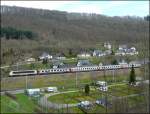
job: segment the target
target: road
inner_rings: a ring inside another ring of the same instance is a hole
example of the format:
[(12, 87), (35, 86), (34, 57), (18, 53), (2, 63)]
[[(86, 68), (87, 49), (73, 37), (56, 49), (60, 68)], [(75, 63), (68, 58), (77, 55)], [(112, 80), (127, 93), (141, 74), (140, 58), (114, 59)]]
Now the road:
[(8, 93), (15, 94), (24, 93), (25, 89), (22, 89), (18, 90), (13, 90), (1, 92), (0, 92), (2, 96), (3, 94), (4, 96), (5, 92), (10, 92)]
[(74, 107), (78, 105), (78, 103), (72, 104), (59, 104), (53, 103), (47, 100), (48, 98), (49, 97), (60, 94), (68, 93), (73, 92), (78, 92), (76, 91), (67, 91), (63, 92), (53, 93), (47, 94), (41, 98), (40, 99), (38, 103), (39, 103), (39, 105), (43, 106), (41, 107), (49, 108), (58, 109), (70, 107)]

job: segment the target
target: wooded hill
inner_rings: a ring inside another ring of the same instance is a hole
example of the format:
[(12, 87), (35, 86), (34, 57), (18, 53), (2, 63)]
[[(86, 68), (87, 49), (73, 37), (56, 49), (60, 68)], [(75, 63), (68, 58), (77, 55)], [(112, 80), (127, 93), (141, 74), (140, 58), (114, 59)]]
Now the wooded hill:
[(101, 47), (103, 43), (108, 41), (114, 44), (124, 44), (135, 45), (138, 49), (138, 46), (148, 46), (149, 30), (149, 22), (139, 17), (131, 17), (127, 16), (123, 17), (111, 17), (103, 15), (91, 14), (71, 13), (38, 9), (27, 8), (19, 7), (1, 6), (1, 27), (5, 28), (10, 27), (13, 29), (23, 31), (29, 31), (37, 36), (33, 39), (21, 37), (21, 40), (16, 39), (12, 38), (6, 39), (5, 35), (1, 36), (1, 42), (2, 46), (1, 51), (1, 56), (3, 60), (3, 65), (9, 61), (15, 61), (23, 58), (22, 56), (33, 54), (33, 56), (37, 56), (44, 51), (47, 51), (52, 53), (59, 52), (63, 52), (67, 54), (69, 49), (73, 49), (72, 50), (77, 53), (81, 50), (87, 50)]

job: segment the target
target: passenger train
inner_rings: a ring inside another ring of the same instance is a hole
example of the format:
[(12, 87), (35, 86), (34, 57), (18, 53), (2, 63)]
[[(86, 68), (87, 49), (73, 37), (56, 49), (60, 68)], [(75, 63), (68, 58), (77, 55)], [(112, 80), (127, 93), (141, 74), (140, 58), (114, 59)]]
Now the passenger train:
[(45, 75), (49, 74), (62, 73), (80, 72), (93, 71), (97, 71), (108, 70), (123, 69), (127, 69), (132, 67), (132, 65), (133, 65), (134, 68), (137, 68), (141, 66), (141, 64), (122, 64), (123, 65), (107, 65), (95, 66), (97, 65), (93, 66), (82, 66), (78, 67), (66, 68), (47, 69), (37, 70), (27, 70), (15, 71), (11, 71), (9, 74), (9, 76), (13, 77), (18, 76), (23, 76), (38, 75)]

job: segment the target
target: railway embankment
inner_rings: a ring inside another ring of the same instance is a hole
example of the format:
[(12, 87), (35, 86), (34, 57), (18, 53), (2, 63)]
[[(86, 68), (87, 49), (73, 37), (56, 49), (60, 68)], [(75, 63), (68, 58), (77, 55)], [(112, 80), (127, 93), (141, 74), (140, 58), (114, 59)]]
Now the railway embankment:
[[(33, 88), (37, 88), (51, 86), (57, 86), (58, 88), (65, 89), (70, 88), (74, 88), (77, 86), (81, 86), (86, 83), (91, 83), (94, 81), (100, 80), (104, 80), (104, 73), (107, 78), (108, 81), (122, 81), (127, 79), (128, 78), (130, 69), (119, 69), (121, 70), (116, 70), (114, 73), (112, 70), (106, 71), (98, 71), (84, 72), (72, 73), (56, 74), (42, 75), (28, 76), (14, 77), (10, 77), (2, 78), (1, 81), (1, 91), (7, 90), (20, 89)], [(139, 69), (136, 69), (136, 74), (138, 75), (142, 74), (141, 73)]]

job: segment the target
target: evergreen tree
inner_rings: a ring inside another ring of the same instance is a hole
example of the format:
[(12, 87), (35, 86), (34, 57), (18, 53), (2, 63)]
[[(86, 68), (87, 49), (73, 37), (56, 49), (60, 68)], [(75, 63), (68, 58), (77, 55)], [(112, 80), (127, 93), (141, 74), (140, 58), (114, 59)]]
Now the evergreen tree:
[(89, 85), (87, 83), (85, 86), (85, 94), (88, 95), (89, 95), (90, 89)]
[(135, 71), (133, 65), (132, 66), (129, 79), (129, 84), (135, 84), (136, 78)]
[(43, 59), (42, 63), (45, 64), (49, 63), (48, 62), (48, 59)]
[(110, 63), (113, 65), (118, 65), (118, 61), (115, 59)]

